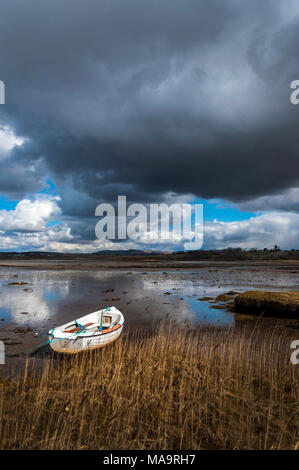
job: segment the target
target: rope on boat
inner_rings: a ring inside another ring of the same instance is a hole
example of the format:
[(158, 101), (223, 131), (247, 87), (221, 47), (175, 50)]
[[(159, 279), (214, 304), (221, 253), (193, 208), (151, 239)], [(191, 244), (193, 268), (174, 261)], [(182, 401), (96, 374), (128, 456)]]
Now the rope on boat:
[(53, 329), (52, 331), (52, 335), (50, 339), (46, 342), (36, 346), (23, 350), (20, 351), (15, 353), (6, 354), (6, 357), (13, 357), (18, 356), (27, 352), (29, 353), (30, 351), (33, 352), (49, 344), (54, 341), (53, 338)]
[[(47, 345), (52, 343), (52, 342), (64, 340), (70, 340), (73, 338), (72, 337), (64, 338), (59, 338), (53, 339), (54, 334), (53, 333), (54, 330), (52, 330), (52, 335), (50, 339), (46, 342), (40, 344), (31, 348), (19, 351), (19, 352), (8, 354), (6, 354), (6, 357), (13, 357), (18, 356), (27, 352), (29, 353), (31, 350), (32, 354), (33, 352), (38, 350)], [(75, 336), (81, 333), (81, 330), (80, 332), (74, 333), (73, 337), (74, 335)]]

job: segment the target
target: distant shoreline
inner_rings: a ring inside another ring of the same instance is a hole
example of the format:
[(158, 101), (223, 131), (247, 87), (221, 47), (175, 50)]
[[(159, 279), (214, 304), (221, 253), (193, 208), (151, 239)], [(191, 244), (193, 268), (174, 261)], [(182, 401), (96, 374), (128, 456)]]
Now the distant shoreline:
[(67, 253), (39, 251), (17, 252), (0, 252), (0, 260), (18, 260), (76, 260), (80, 261), (84, 260), (101, 261), (144, 261), (148, 262), (151, 261), (189, 261), (205, 261), (240, 262), (293, 261), (299, 262), (299, 250), (282, 250), (276, 246), (272, 249), (254, 249), (244, 250), (240, 248), (229, 248), (221, 250), (199, 250), (174, 252), (160, 251), (120, 250), (105, 250), (92, 253)]
[(168, 258), (169, 259), (162, 259), (151, 257), (122, 257), (118, 256), (104, 257), (91, 256), (87, 258), (74, 255), (67, 258), (32, 258), (24, 257), (8, 259), (0, 259), (0, 268), (17, 268), (43, 270), (111, 270), (117, 269), (124, 270), (196, 270), (198, 269), (244, 267), (249, 266), (266, 267), (287, 270), (299, 269), (299, 260), (237, 260), (233, 261), (213, 260), (184, 260)]

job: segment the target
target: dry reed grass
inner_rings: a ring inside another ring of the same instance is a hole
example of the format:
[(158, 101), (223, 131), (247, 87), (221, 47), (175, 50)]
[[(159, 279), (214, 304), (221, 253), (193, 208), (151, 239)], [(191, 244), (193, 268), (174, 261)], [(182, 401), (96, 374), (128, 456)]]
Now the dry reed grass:
[(192, 331), (163, 324), (154, 332), (126, 336), (102, 350), (88, 352), (58, 360), (50, 359), (41, 374), (35, 368), (17, 380), (4, 381), (1, 385), (0, 411), (1, 415), (0, 448), (5, 449), (218, 449), (294, 449), (299, 440), (298, 431), (298, 368), (290, 363), (290, 344), (282, 330), (263, 331), (259, 328), (225, 331), (202, 329)]

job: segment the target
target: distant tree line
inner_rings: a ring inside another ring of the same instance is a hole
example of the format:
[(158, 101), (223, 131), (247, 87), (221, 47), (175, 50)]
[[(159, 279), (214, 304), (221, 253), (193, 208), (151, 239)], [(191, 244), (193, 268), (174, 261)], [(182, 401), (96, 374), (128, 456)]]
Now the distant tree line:
[(117, 250), (111, 251), (107, 250), (94, 253), (84, 254), (80, 254), (45, 252), (25, 252), (21, 253), (13, 252), (0, 252), (0, 259), (80, 259), (85, 258), (118, 259), (144, 259), (144, 257), (160, 260), (204, 260), (227, 261), (238, 261), (280, 260), (299, 260), (299, 250), (295, 249), (287, 250), (281, 250), (277, 244), (271, 249), (266, 248), (262, 249), (253, 248), (245, 250), (241, 248), (228, 248), (220, 250), (198, 250), (183, 252), (185, 251), (168, 253), (149, 251), (145, 252), (138, 250)]

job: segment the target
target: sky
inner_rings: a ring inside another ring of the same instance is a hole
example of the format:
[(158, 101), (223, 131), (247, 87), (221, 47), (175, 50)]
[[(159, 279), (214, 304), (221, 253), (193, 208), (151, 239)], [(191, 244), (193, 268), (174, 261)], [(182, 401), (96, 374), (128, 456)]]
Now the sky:
[(182, 249), (182, 242), (144, 243), (140, 241), (98, 240), (95, 235), (95, 208), (102, 203), (116, 204), (118, 195), (126, 195), (128, 203), (202, 203), (204, 207), (203, 249), (242, 248), (272, 248), (275, 244), (285, 249), (299, 248), (299, 107), (290, 103), (291, 82), (299, 79), (298, 31), (299, 25), (299, 3), (294, 0), (252, 0), (246, 3), (235, 0), (84, 0), (50, 0), (2, 0), (0, 8), (0, 78), (5, 84), (5, 104), (0, 104), (0, 251), (31, 251), (90, 252), (106, 249)]

